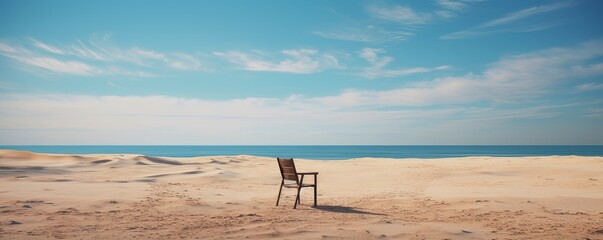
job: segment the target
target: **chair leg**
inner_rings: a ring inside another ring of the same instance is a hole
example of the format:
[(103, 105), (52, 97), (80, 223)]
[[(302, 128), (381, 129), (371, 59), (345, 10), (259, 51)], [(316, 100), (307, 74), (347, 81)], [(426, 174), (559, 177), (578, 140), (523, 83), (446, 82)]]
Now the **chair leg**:
[(281, 192), (282, 192), (282, 188), (284, 183), (284, 180), (282, 180), (281, 183), (279, 190), (278, 197), (277, 196), (276, 206), (278, 206), (280, 198)]
[(300, 192), (303, 184), (304, 176), (305, 175), (302, 175), (300, 181), (298, 182), (297, 195), (294, 206), (294, 209), (296, 209), (296, 206), (301, 202), (300, 199)]
[(296, 209), (296, 207), (300, 201), (300, 195), (301, 185), (300, 185), (297, 190), (297, 195), (294, 206), (294, 209)]
[(314, 207), (318, 206), (317, 205), (317, 175), (314, 175)]

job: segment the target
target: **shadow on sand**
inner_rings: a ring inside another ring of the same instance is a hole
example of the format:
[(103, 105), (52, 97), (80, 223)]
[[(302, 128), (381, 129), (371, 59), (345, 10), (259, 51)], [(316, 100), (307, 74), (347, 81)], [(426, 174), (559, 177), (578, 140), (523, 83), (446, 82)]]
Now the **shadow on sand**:
[(340, 206), (320, 205), (318, 206), (312, 208), (314, 208), (320, 210), (332, 212), (343, 213), (363, 214), (374, 215), (385, 215), (387, 214), (376, 213), (365, 211), (359, 210), (352, 207)]

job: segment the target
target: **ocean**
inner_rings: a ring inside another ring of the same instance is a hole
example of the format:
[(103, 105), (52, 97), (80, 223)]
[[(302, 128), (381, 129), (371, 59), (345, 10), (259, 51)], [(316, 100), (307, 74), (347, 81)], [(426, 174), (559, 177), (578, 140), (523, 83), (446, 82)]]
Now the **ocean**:
[(551, 145), (541, 146), (509, 145), (479, 146), (419, 145), (415, 146), (409, 145), (319, 145), (195, 145), (0, 145), (0, 149), (26, 150), (41, 153), (72, 154), (140, 154), (149, 156), (184, 157), (230, 155), (251, 155), (272, 157), (332, 160), (347, 159), (367, 157), (390, 158), (439, 158), (481, 156), (511, 157), (532, 156), (549, 156), (554, 155), (565, 156), (569, 155), (586, 156), (603, 156), (603, 145)]

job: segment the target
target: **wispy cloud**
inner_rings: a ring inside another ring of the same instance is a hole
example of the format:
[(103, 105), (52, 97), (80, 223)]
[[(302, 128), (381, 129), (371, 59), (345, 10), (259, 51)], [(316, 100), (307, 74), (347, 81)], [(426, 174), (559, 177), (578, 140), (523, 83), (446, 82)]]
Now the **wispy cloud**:
[(576, 86), (576, 89), (579, 91), (598, 91), (603, 90), (603, 83), (587, 83), (583, 84)]
[(170, 58), (164, 59), (165, 63), (170, 67), (174, 69), (183, 70), (206, 70), (205, 66), (203, 65), (199, 59), (191, 55), (183, 53), (172, 53)]
[(196, 54), (173, 52), (164, 53), (137, 47), (125, 49), (110, 44), (111, 36), (105, 35), (101, 37), (95, 36), (88, 42), (78, 40), (74, 43), (60, 46), (48, 44), (33, 38), (28, 38), (29, 42), (21, 44), (12, 44), (5, 42), (0, 42), (0, 55), (7, 57), (30, 69), (48, 71), (60, 74), (79, 75), (119, 75), (139, 77), (155, 77), (160, 74), (150, 72), (167, 70), (186, 71), (204, 71), (208, 70)]
[(439, 0), (434, 3), (438, 7), (434, 10), (424, 11), (418, 11), (407, 5), (397, 5), (373, 3), (366, 6), (365, 10), (371, 18), (366, 20), (351, 19), (335, 11), (332, 11), (344, 22), (338, 27), (331, 30), (314, 31), (313, 33), (321, 37), (331, 39), (347, 41), (364, 42), (374, 44), (383, 44), (398, 43), (406, 40), (416, 35), (416, 32), (419, 26), (435, 22), (438, 20), (448, 20), (456, 16), (460, 12), (465, 10), (469, 7), (471, 2), (477, 2), (466, 0)]
[(443, 39), (458, 39), (467, 38), (489, 34), (500, 32), (529, 32), (547, 29), (556, 25), (553, 23), (547, 23), (525, 24), (521, 26), (508, 26), (509, 24), (532, 16), (566, 8), (575, 5), (573, 2), (561, 2), (533, 7), (510, 13), (500, 18), (489, 21), (463, 31), (460, 31), (447, 34), (441, 37)]
[[(479, 101), (506, 102), (518, 100), (532, 99), (550, 93), (555, 86), (567, 80), (573, 80), (580, 77), (595, 76), (603, 74), (603, 72), (591, 71), (589, 76), (583, 72), (574, 70), (583, 66), (591, 66), (588, 62), (603, 56), (603, 40), (585, 42), (574, 48), (554, 48), (522, 54), (504, 58), (497, 62), (490, 65), (486, 70), (479, 74), (470, 73), (465, 75), (437, 78), (431, 81), (410, 83), (406, 87), (383, 91), (349, 90), (340, 95), (322, 98), (318, 101), (324, 101), (343, 106), (422, 106), (444, 104), (461, 104)], [(387, 64), (391, 60), (387, 58), (381, 58), (376, 54), (380, 51), (371, 49), (361, 52), (364, 58), (373, 62), (378, 66)], [(597, 85), (578, 87), (578, 89), (586, 89)]]
[(449, 19), (455, 17), (456, 15), (456, 14), (450, 11), (442, 10), (436, 10), (438, 11), (434, 11), (434, 14), (440, 17), (445, 19)]
[(32, 68), (41, 69), (57, 73), (73, 75), (94, 75), (99, 73), (99, 70), (94, 67), (80, 61), (68, 60), (62, 60), (38, 54), (24, 48), (17, 46), (11, 46), (8, 44), (0, 42), (0, 55), (4, 56), (17, 62), (25, 66)]
[(30, 52), (26, 49), (16, 46), (12, 46), (8, 44), (1, 41), (0, 42), (0, 54), (4, 55), (5, 56), (11, 56), (23, 54), (30, 54)]
[(461, 0), (436, 0), (434, 4), (438, 7), (432, 10), (424, 11), (418, 11), (406, 5), (395, 5), (373, 4), (366, 7), (366, 11), (374, 18), (405, 25), (415, 26), (435, 22), (440, 18), (449, 19), (456, 16), (458, 13), (463, 11), (470, 7), (470, 4), (479, 1)]
[(456, 11), (465, 9), (465, 8), (469, 6), (464, 1), (446, 0), (437, 0), (436, 3), (438, 5), (443, 8), (452, 10), (456, 10)]
[(515, 12), (508, 14), (501, 18), (490, 21), (479, 26), (483, 27), (489, 27), (496, 26), (519, 20), (525, 18), (538, 14), (546, 13), (552, 11), (573, 6), (574, 4), (570, 2), (562, 2), (560, 3), (556, 3), (552, 4), (533, 7), (525, 9)]
[(111, 36), (106, 35), (100, 39), (96, 38), (92, 38), (87, 45), (79, 40), (79, 45), (72, 45), (71, 48), (76, 51), (70, 53), (80, 57), (104, 61), (122, 61), (141, 66), (158, 65), (162, 64), (164, 66), (177, 70), (200, 71), (209, 70), (206, 66), (203, 65), (199, 57), (194, 54), (190, 54), (178, 52), (160, 52), (141, 48), (136, 46), (128, 49), (123, 49), (110, 44)]
[(145, 58), (159, 60), (165, 60), (166, 58), (165, 54), (157, 52), (152, 50), (148, 50), (137, 47), (134, 47), (130, 50), (132, 54), (141, 58)]
[(368, 25), (361, 28), (350, 28), (337, 30), (327, 31), (315, 31), (314, 34), (326, 38), (338, 40), (361, 42), (372, 43), (376, 44), (389, 43), (396, 43), (401, 42), (415, 35), (416, 34), (412, 32), (407, 30), (387, 30), (383, 28), (372, 25)]
[(359, 56), (364, 59), (368, 61), (371, 65), (363, 70), (362, 75), (368, 78), (383, 78), (396, 77), (408, 75), (412, 74), (423, 73), (440, 70), (446, 70), (452, 67), (446, 65), (430, 68), (423, 67), (419, 67), (399, 69), (384, 69), (388, 64), (394, 60), (392, 57), (386, 56), (378, 56), (386, 51), (382, 49), (369, 48), (365, 48), (360, 51)]
[[(266, 54), (248, 53), (238, 51), (216, 52), (214, 54), (227, 60), (237, 65), (242, 69), (252, 71), (283, 72), (301, 74), (308, 74), (322, 71), (333, 68), (342, 68), (338, 60), (334, 55), (326, 53), (319, 53), (319, 51), (311, 49), (293, 49), (289, 50), (284, 50), (280, 51), (280, 54), (286, 56), (277, 60), (272, 59), (275, 57), (267, 57)], [(266, 58), (271, 58), (270, 60), (266, 60)]]
[(94, 75), (100, 72), (93, 67), (87, 64), (77, 61), (64, 61), (48, 57), (15, 57), (13, 58), (24, 64), (31, 66), (36, 67), (58, 73), (62, 73), (76, 75)]
[(434, 4), (440, 8), (435, 10), (432, 13), (436, 16), (443, 19), (451, 19), (455, 17), (460, 13), (466, 11), (472, 4), (477, 2), (481, 2), (483, 0), (436, 0)]
[(65, 53), (61, 50), (57, 48), (46, 44), (36, 40), (32, 38), (29, 39), (32, 41), (33, 45), (39, 48), (55, 54), (57, 54), (64, 55)]
[(603, 74), (603, 63), (593, 63), (595, 64), (581, 65), (577, 65), (572, 67), (571, 69), (576, 75), (580, 76), (585, 75), (587, 76), (592, 75)]
[(384, 20), (395, 22), (402, 24), (411, 25), (417, 25), (424, 24), (430, 21), (432, 17), (430, 14), (417, 12), (412, 9), (411, 7), (399, 5), (387, 6), (375, 5), (371, 5), (366, 9), (373, 17)]

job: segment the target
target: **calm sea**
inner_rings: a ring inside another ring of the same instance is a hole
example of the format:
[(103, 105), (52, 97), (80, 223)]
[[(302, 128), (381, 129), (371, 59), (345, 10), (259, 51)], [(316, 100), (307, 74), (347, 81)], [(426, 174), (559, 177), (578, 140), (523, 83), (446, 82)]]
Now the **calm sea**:
[(235, 146), (231, 145), (226, 146), (164, 145), (159, 146), (149, 145), (16, 145), (0, 145), (0, 149), (7, 149), (24, 150), (42, 153), (75, 154), (140, 154), (150, 156), (181, 157), (228, 155), (250, 155), (276, 157), (319, 159), (346, 159), (366, 157), (401, 158), (440, 158), (474, 156), (540, 156), (563, 155), (594, 156), (603, 156), (603, 146), (586, 146), (582, 145), (576, 146), (471, 146), (411, 146), (407, 145), (399, 146), (377, 146), (373, 145), (365, 146), (352, 145), (348, 146), (338, 146), (312, 145), (308, 146), (298, 145), (289, 146), (279, 145), (272, 146), (260, 145)]

